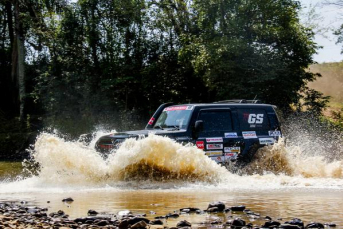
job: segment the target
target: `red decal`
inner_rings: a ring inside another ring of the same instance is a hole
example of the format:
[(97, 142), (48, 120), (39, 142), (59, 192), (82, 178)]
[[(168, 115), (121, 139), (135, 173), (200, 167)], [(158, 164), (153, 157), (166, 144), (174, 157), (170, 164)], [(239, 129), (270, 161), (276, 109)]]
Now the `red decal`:
[(153, 117), (149, 120), (148, 124), (151, 125), (154, 123), (155, 118)]
[(204, 141), (196, 141), (196, 146), (200, 149), (204, 149), (205, 148), (204, 143)]
[(249, 113), (243, 113), (243, 119), (244, 121), (248, 121), (249, 117)]
[(174, 106), (172, 107), (168, 107), (164, 109), (164, 111), (168, 111), (181, 110), (186, 110), (187, 108), (187, 106)]

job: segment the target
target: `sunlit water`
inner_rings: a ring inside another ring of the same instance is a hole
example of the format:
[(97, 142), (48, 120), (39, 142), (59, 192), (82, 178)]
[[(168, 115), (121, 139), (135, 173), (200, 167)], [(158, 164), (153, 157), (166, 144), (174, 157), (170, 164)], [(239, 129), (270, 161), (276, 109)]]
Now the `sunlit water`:
[[(130, 139), (124, 142), (117, 152), (105, 158), (94, 150), (95, 139), (88, 145), (81, 141), (71, 142), (52, 134), (43, 133), (37, 138), (32, 155), (35, 161), (41, 168), (30, 176), (26, 170), (24, 178), (19, 176), (14, 180), (4, 179), (0, 185), (0, 201), (26, 201), (27, 204), (48, 207), (50, 211), (63, 210), (72, 217), (86, 216), (88, 210), (93, 209), (108, 214), (115, 214), (121, 210), (128, 209), (136, 213), (146, 213), (148, 218), (166, 214), (184, 207), (197, 207), (204, 210), (211, 201), (223, 201), (228, 207), (242, 204), (263, 216), (268, 215), (274, 218), (283, 218), (282, 222), (297, 216), (305, 221), (333, 222), (343, 227), (343, 219), (341, 211), (343, 204), (343, 160), (330, 160), (323, 154), (304, 155), (301, 147), (287, 146), (281, 141), (273, 146), (266, 147), (259, 151), (255, 161), (238, 173), (233, 173), (217, 164), (192, 145), (183, 146), (168, 138), (153, 135), (138, 140)], [(199, 223), (215, 216), (207, 215), (183, 215), (177, 220), (165, 222), (171, 226), (178, 220), (184, 219)], [(70, 204), (65, 204), (60, 200), (71, 196), (75, 201)], [(225, 223), (227, 215), (219, 215)], [(255, 222), (261, 222), (254, 219), (246, 219)]]

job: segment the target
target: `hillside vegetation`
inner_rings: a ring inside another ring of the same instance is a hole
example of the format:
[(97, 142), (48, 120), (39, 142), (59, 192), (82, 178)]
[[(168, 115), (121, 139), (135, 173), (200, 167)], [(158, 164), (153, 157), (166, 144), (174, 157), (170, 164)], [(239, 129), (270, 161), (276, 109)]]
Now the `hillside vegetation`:
[(309, 69), (314, 73), (319, 73), (323, 76), (318, 78), (313, 82), (309, 83), (309, 87), (310, 87), (321, 92), (326, 96), (331, 96), (330, 102), (327, 109), (323, 112), (326, 117), (328, 117), (339, 125), (343, 127), (343, 62), (337, 62), (335, 63), (326, 63), (311, 65)]

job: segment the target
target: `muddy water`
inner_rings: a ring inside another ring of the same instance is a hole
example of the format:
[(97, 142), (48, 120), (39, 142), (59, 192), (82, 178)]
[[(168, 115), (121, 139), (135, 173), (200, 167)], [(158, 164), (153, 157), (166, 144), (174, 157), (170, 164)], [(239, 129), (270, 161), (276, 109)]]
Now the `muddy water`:
[[(301, 218), (307, 223), (311, 221), (333, 222), (343, 228), (343, 216), (341, 211), (343, 204), (343, 167), (342, 160), (327, 161), (323, 155), (303, 155), (301, 148), (287, 147), (281, 142), (260, 151), (256, 160), (239, 175), (233, 173), (218, 165), (193, 146), (182, 146), (167, 138), (152, 135), (143, 139), (126, 141), (117, 152), (105, 159), (92, 149), (94, 142), (87, 146), (82, 142), (69, 142), (50, 134), (42, 134), (37, 140), (32, 154), (36, 163), (40, 165), (40, 169), (28, 177), (22, 179), (19, 175), (16, 180), (4, 179), (0, 184), (0, 201), (26, 201), (28, 205), (36, 205), (49, 208), (49, 211), (63, 210), (72, 217), (86, 216), (88, 210), (93, 209), (106, 214), (116, 214), (118, 211), (128, 209), (135, 213), (146, 213), (148, 218), (166, 214), (183, 207), (197, 207), (204, 210), (211, 201), (223, 201), (228, 207), (243, 204), (263, 217), (268, 215), (275, 219), (281, 217), (285, 221), (295, 217)], [(171, 226), (181, 219), (186, 219), (194, 223), (199, 223), (219, 216), (224, 222), (229, 215), (182, 215), (179, 219), (173, 220), (169, 219), (166, 223)], [(249, 223), (262, 224), (263, 218), (257, 219), (245, 218)], [(65, 204), (60, 200), (71, 196), (75, 201), (70, 204)], [(246, 217), (235, 212), (234, 216)]]

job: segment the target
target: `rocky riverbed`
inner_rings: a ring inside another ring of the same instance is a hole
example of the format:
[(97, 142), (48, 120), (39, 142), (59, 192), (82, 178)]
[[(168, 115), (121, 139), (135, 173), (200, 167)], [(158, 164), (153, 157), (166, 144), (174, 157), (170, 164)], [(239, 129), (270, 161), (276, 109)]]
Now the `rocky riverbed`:
[[(148, 217), (146, 214), (134, 214), (128, 210), (119, 211), (117, 214), (98, 213), (97, 211), (90, 209), (87, 216), (78, 218), (71, 219), (64, 211), (60, 210), (56, 212), (48, 212), (48, 208), (42, 208), (31, 206), (24, 202), (18, 203), (0, 202), (0, 228), (94, 228), (116, 228), (123, 229), (130, 228), (134, 229), (141, 228), (213, 228), (269, 228), (297, 229), (306, 228), (336, 228), (335, 224), (327, 222), (311, 222), (305, 223), (299, 218), (294, 218), (285, 222), (282, 218), (273, 219), (269, 216), (264, 216), (248, 209), (243, 205), (229, 207), (222, 202), (217, 202), (209, 203), (207, 209), (202, 209), (191, 207), (187, 207), (179, 209), (165, 215), (155, 215), (153, 218), (151, 211)], [(183, 219), (182, 215), (195, 214), (203, 215), (204, 221), (193, 223)], [(61, 200), (65, 202), (73, 202), (72, 197)], [(175, 222), (175, 226), (170, 226), (167, 222), (171, 220)]]

